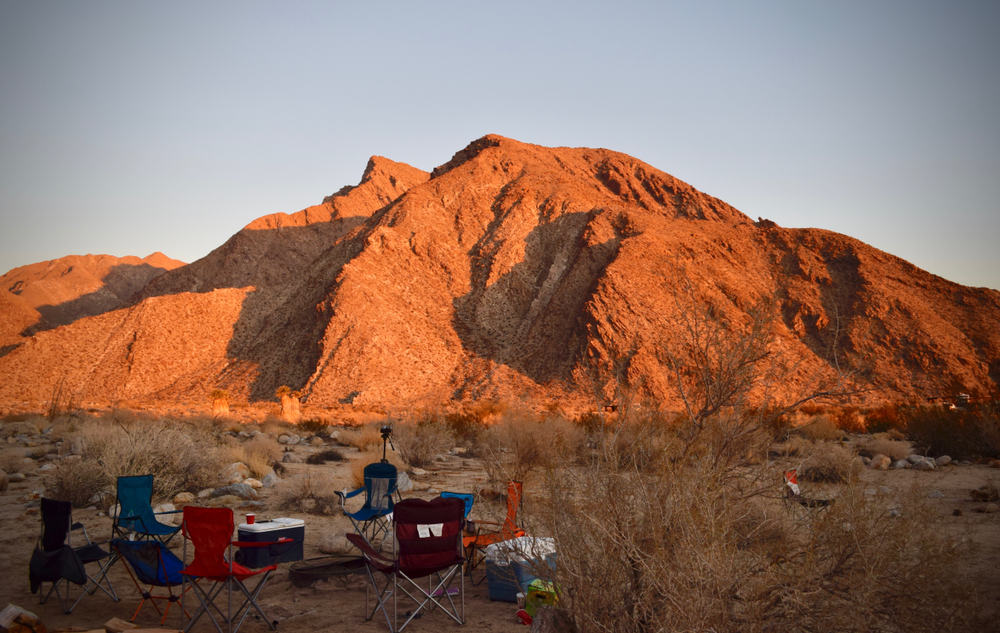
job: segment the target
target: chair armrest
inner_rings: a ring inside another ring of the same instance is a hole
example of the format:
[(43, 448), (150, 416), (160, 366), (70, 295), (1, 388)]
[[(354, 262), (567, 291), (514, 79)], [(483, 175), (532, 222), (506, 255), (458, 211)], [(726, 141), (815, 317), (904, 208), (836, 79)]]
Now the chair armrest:
[(154, 515), (173, 514), (181, 513), (184, 511), (181, 509), (179, 510), (172, 510), (168, 511), (154, 512)]
[(367, 558), (382, 565), (390, 565), (395, 564), (393, 560), (386, 557), (373, 549), (369, 543), (359, 534), (345, 534), (346, 537), (349, 542), (362, 552), (365, 558)]
[(335, 494), (339, 496), (342, 500), (353, 497), (365, 491), (364, 487), (348, 492), (347, 490), (341, 490), (335, 491)]

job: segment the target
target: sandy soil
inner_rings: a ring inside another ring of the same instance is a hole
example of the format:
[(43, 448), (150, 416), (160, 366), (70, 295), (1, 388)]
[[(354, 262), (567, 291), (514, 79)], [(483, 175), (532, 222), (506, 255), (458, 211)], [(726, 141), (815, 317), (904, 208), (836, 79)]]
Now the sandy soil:
[[(12, 482), (0, 496), (0, 560), (5, 561), (10, 571), (0, 577), (0, 605), (11, 602), (37, 613), (50, 630), (82, 630), (96, 628), (112, 617), (129, 618), (138, 602), (138, 595), (121, 563), (115, 565), (110, 576), (122, 600), (116, 603), (100, 593), (85, 598), (72, 615), (64, 615), (56, 602), (39, 605), (37, 595), (30, 594), (26, 568), (40, 528), (36, 496), (43, 491), (43, 477), (35, 471), (22, 482)], [(927, 518), (952, 535), (969, 540), (973, 546), (972, 556), (962, 562), (977, 575), (991, 610), (1000, 615), (1000, 512), (983, 512), (985, 504), (972, 501), (968, 492), (985, 484), (1000, 486), (1000, 470), (981, 465), (950, 465), (932, 473), (912, 470), (865, 471), (863, 476), (870, 484), (904, 490), (916, 486), (925, 491), (933, 511)], [(266, 588), (261, 603), (270, 617), (279, 620), (279, 631), (385, 631), (383, 620), (364, 621), (365, 579), (361, 576), (321, 581), (306, 589), (293, 586), (288, 575), (289, 563), (282, 563)], [(323, 556), (318, 547), (324, 536), (341, 534), (350, 527), (345, 517), (308, 514), (281, 506), (282, 489), (307, 476), (334, 489), (350, 488), (350, 461), (323, 465), (289, 464), (280, 486), (263, 492), (264, 508), (255, 510), (259, 517), (290, 516), (306, 520), (305, 558)], [(440, 490), (481, 490), (486, 478), (477, 460), (448, 455), (426, 469), (427, 473), (412, 477), (416, 489), (403, 495), (431, 498)], [(514, 616), (516, 605), (488, 600), (486, 582), (475, 586), (466, 582), (466, 629), (485, 632), (525, 631)], [(83, 522), (96, 540), (109, 538), (112, 520), (94, 508), (75, 510), (74, 519)], [(407, 628), (416, 632), (446, 630), (459, 626), (438, 613), (419, 618)], [(501, 518), (500, 506), (478, 503), (471, 515), (480, 518)], [(159, 626), (159, 617), (147, 606), (135, 623), (149, 627)], [(242, 630), (252, 633), (269, 630), (262, 621), (248, 621)], [(182, 627), (180, 616), (172, 612), (165, 626)], [(293, 450), (300, 457), (320, 449), (300, 445)], [(361, 459), (356, 449), (344, 448), (343, 453), (351, 460)], [(195, 631), (213, 631), (206, 618), (195, 627)], [(532, 495), (530, 481), (525, 496)], [(180, 546), (179, 536), (171, 545)]]

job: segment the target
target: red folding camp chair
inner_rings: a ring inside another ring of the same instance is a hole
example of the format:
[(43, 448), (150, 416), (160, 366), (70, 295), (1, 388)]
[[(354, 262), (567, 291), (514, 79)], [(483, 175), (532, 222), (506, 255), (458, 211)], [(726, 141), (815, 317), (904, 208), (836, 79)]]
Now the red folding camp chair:
[[(226, 622), (228, 633), (235, 633), (253, 609), (273, 631), (277, 623), (268, 619), (258, 602), (259, 595), (270, 575), (277, 567), (273, 564), (257, 569), (251, 569), (233, 561), (232, 547), (265, 547), (292, 540), (284, 539), (274, 542), (245, 542), (233, 541), (234, 519), (232, 510), (228, 508), (207, 508), (188, 506), (183, 509), (182, 533), (185, 537), (184, 560), (187, 561), (187, 544), (190, 540), (194, 548), (193, 561), (180, 571), (201, 605), (184, 630), (189, 631), (202, 615), (207, 613), (218, 631), (222, 633), (221, 622)], [(244, 582), (255, 576), (260, 577), (251, 591)], [(226, 608), (225, 612), (216, 602), (223, 594), (225, 589)], [(233, 596), (235, 588), (239, 606), (234, 609)], [(212, 583), (207, 587), (201, 583)]]
[(495, 543), (526, 535), (525, 531), (517, 526), (517, 515), (520, 507), (523, 490), (523, 483), (516, 481), (509, 481), (507, 491), (507, 512), (503, 523), (484, 521), (476, 521), (474, 533), (464, 537), (463, 541), (469, 574), (471, 579), (472, 570), (484, 560), (486, 547)]
[[(379, 553), (359, 534), (347, 534), (348, 540), (362, 552), (371, 586), (375, 591), (377, 603), (372, 610), (368, 612), (368, 591), (366, 590), (366, 619), (370, 620), (378, 610), (382, 612), (391, 633), (397, 633), (428, 609), (439, 609), (460, 625), (464, 623), (464, 577), (462, 570), (464, 560), (461, 541), (465, 503), (460, 499), (439, 497), (433, 500), (406, 499), (396, 504), (392, 521), (395, 536), (392, 555), (388, 556)], [(417, 605), (408, 611), (402, 624), (398, 623), (399, 607), (398, 602), (401, 595)], [(383, 576), (383, 583), (379, 584), (376, 574)], [(457, 579), (459, 587), (451, 587)]]

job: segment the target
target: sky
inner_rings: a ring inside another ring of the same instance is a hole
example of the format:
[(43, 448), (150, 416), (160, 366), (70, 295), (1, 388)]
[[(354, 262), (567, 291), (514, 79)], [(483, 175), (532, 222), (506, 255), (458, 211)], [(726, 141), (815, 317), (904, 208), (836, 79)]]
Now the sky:
[(269, 212), (295, 212), (360, 179), (369, 155), (381, 155), (429, 170), (488, 132), (547, 146), (603, 147), (631, 154), (754, 217), (766, 217), (785, 227), (817, 227), (847, 234), (962, 285), (1000, 287), (1000, 2), (964, 0), (797, 0), (654, 2), (477, 2), (472, 0), (408, 2), (107, 1), (0, 0), (0, 271), (71, 254), (147, 255), (157, 250), (188, 263), (205, 255), (252, 220)]

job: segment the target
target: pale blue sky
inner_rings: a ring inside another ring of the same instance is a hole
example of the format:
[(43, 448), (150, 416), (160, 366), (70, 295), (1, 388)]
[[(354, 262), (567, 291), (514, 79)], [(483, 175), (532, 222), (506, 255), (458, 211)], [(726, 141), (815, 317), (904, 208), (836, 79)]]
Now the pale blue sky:
[(185, 2), (0, 0), (0, 270), (69, 254), (146, 255), (157, 250), (187, 262), (202, 257), (255, 217), (277, 211), (294, 212), (359, 179), (368, 156), (377, 153), (429, 171), (474, 139), (491, 132), (538, 144), (605, 147), (631, 154), (744, 211), (792, 227), (818, 227), (846, 233), (959, 283), (1000, 288), (1000, 13), (1000, 2), (896, 0), (623, 2)]

